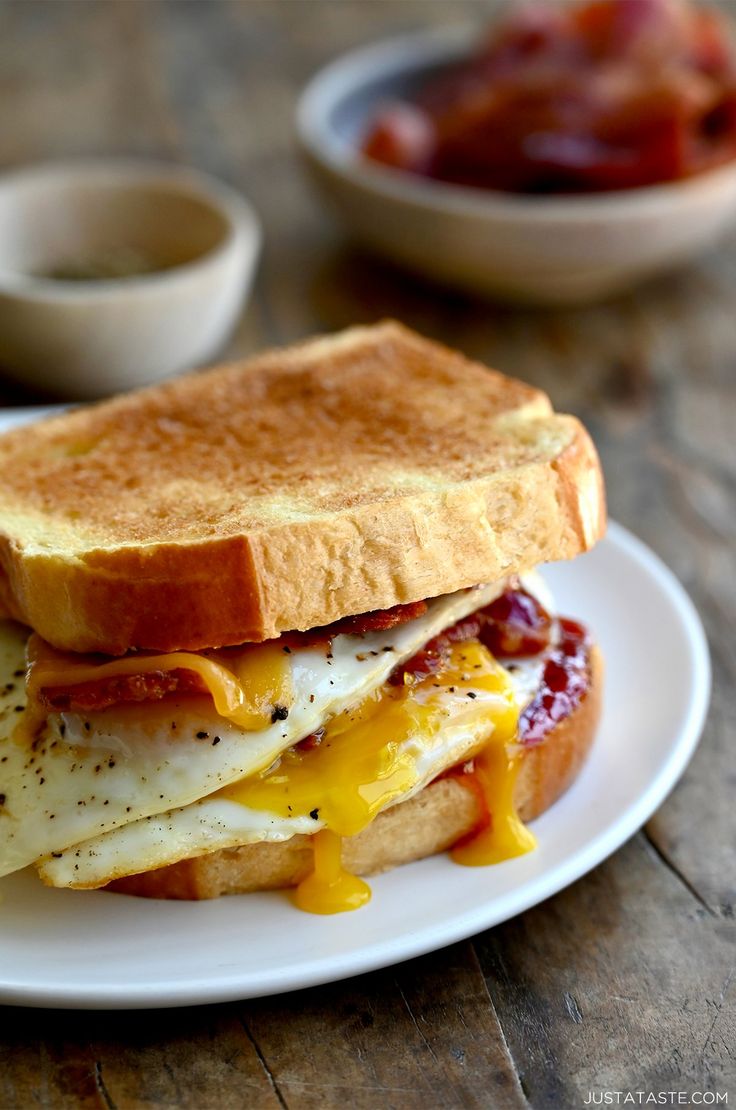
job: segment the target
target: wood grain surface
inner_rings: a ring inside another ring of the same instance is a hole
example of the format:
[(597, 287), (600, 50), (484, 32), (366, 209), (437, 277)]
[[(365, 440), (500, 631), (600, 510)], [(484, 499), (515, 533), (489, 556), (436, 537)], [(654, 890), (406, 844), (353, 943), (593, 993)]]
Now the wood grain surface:
[[(256, 291), (230, 349), (234, 354), (389, 314), (551, 392), (557, 408), (580, 414), (597, 440), (607, 475), (611, 512), (659, 552), (689, 589), (708, 627), (715, 677), (712, 709), (702, 745), (679, 787), (641, 833), (593, 873), (551, 900), (501, 927), (422, 959), (336, 985), (259, 1001), (175, 1011), (89, 1014), (12, 1010), (0, 1011), (0, 1108), (287, 1108), (576, 1107), (595, 1091), (727, 1092), (736, 1101), (736, 925), (734, 918), (736, 667), (736, 237), (729, 238), (694, 266), (608, 304), (579, 311), (520, 311), (484, 304), (434, 288), (357, 253), (331, 224), (306, 186), (293, 148), (293, 104), (303, 82), (325, 60), (349, 46), (427, 24), (488, 17), (490, 4), (423, 0), (222, 2), (218, 0), (11, 0), (0, 5), (0, 164), (88, 153), (149, 155), (197, 164), (247, 192), (264, 218), (266, 249)], [(24, 397), (8, 384), (0, 389), (8, 403)]]

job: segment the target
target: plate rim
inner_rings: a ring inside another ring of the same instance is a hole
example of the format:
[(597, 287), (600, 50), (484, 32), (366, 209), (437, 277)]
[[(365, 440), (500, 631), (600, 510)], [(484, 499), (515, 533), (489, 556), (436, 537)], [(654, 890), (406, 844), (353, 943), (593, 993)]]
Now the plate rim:
[(585, 846), (504, 896), (501, 913), (494, 899), (446, 921), (406, 932), (389, 940), (381, 939), (329, 959), (323, 955), (296, 967), (223, 973), (165, 984), (86, 983), (82, 987), (63, 983), (48, 987), (0, 983), (0, 1004), (39, 1008), (110, 1009), (159, 1009), (234, 1001), (284, 993), (338, 981), (389, 966), (446, 947), (517, 916), (569, 886), (615, 852), (640, 829), (669, 795), (687, 766), (700, 740), (710, 704), (711, 666), (706, 635), (696, 607), (676, 575), (651, 548), (621, 524), (610, 520), (606, 537), (617, 548), (635, 559), (658, 583), (685, 634), (691, 665), (692, 684), (686, 710), (668, 754), (639, 796)]

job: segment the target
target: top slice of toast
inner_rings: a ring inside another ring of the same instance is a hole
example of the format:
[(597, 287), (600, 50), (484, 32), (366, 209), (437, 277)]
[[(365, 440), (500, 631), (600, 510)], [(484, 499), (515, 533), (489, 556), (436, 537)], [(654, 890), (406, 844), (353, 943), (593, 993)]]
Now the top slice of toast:
[(586, 550), (601, 536), (605, 515), (601, 472), (592, 442), (576, 418), (554, 414), (547, 396), (390, 322), (348, 331), (177, 380), (20, 428), (0, 438), (0, 613), (26, 622), (58, 648), (119, 654), (131, 649), (197, 649), (271, 638), (284, 630), (311, 628), (345, 616), (445, 593)]

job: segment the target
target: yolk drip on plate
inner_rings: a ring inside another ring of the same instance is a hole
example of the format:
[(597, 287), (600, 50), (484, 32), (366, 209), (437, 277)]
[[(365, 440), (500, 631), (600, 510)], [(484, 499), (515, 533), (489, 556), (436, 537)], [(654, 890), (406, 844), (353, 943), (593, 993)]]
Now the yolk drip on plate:
[(359, 907), (371, 896), (367, 885), (344, 870), (341, 863), (341, 838), (359, 833), (386, 807), (408, 795), (428, 780), (421, 768), (422, 755), (432, 751), (433, 739), (448, 720), (479, 721), (488, 726), (479, 731), (481, 753), (477, 760), (477, 778), (483, 788), (491, 821), (455, 855), (461, 863), (492, 862), (522, 854), (534, 847), (534, 839), (517, 818), (512, 799), (518, 761), (506, 749), (516, 736), (518, 709), (510, 676), (479, 641), (467, 641), (454, 645), (446, 669), (418, 682), (400, 687), (384, 686), (353, 709), (334, 717), (310, 748), (292, 747), (267, 771), (224, 788), (219, 795), (251, 808), (284, 817), (312, 816), (325, 826), (313, 838), (314, 870), (298, 887), (294, 898), (300, 907), (317, 913), (332, 913)]

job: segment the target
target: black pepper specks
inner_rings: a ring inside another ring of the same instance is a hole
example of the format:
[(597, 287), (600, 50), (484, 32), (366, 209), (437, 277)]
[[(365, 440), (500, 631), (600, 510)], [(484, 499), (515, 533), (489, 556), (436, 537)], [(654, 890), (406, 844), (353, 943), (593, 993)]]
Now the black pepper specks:
[(271, 719), (272, 723), (285, 720), (288, 718), (289, 710), (286, 706), (275, 705), (272, 712)]
[(319, 814), (319, 808), (317, 807), (312, 809), (309, 814), (310, 818), (314, 820), (318, 820)]
[(209, 733), (205, 731), (198, 731), (196, 734), (196, 738), (199, 739), (209, 739)]
[(215, 746), (221, 742), (221, 737), (217, 736), (215, 736), (212, 741), (212, 746)]
[(468, 691), (467, 693), (467, 697), (471, 699), (476, 699), (477, 695), (476, 693), (472, 691)]

